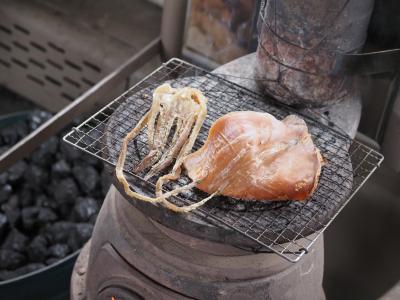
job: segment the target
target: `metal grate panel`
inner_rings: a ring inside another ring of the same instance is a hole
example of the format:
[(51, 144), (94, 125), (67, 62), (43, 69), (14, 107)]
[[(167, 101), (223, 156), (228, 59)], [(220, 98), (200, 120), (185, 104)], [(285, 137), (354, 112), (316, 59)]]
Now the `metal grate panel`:
[[(379, 165), (383, 159), (382, 155), (364, 145), (350, 139), (332, 124), (325, 125), (307, 116), (302, 115), (308, 126), (314, 141), (327, 162), (322, 171), (318, 187), (313, 196), (307, 202), (293, 201), (267, 201), (250, 204), (225, 197), (221, 197), (193, 212), (208, 222), (215, 221), (234, 230), (258, 243), (263, 250), (272, 251), (292, 262), (298, 261), (310, 248), (314, 242)], [(166, 63), (122, 95), (74, 129), (64, 137), (65, 141), (91, 154), (115, 167), (119, 153), (121, 141), (150, 107), (152, 91), (159, 85), (169, 80), (173, 86), (189, 86), (198, 88), (209, 98), (207, 118), (196, 142), (195, 149), (201, 146), (207, 136), (211, 123), (226, 112), (242, 110), (266, 111), (281, 119), (290, 114), (299, 114), (295, 110), (244, 88), (178, 59), (173, 59)], [(131, 186), (147, 186), (146, 191), (152, 189), (155, 181), (145, 181), (140, 174), (132, 174), (131, 169), (147, 152), (145, 129), (130, 145), (125, 167), (125, 171), (132, 176)], [(169, 199), (178, 205), (191, 204), (205, 195), (197, 190)], [(188, 182), (188, 177), (182, 177), (176, 184), (182, 185)], [(224, 202), (228, 203), (224, 208), (219, 204)], [(172, 183), (165, 188), (174, 188)]]
[[(109, 37), (99, 30), (91, 26), (85, 27), (79, 23), (70, 21), (68, 14), (58, 13), (51, 8), (31, 1), (14, 1), (4, 0), (4, 4), (0, 5), (0, 84), (6, 86), (51, 111), (56, 112), (69, 104), (103, 78), (130, 56), (134, 49), (118, 40)], [(90, 24), (97, 24), (93, 16), (86, 20)], [(117, 91), (114, 95), (120, 94)], [(123, 83), (121, 83), (121, 93)]]
[(46, 87), (47, 92), (52, 94), (56, 99), (60, 99), (61, 106), (65, 105), (72, 101), (93, 85), (97, 81), (104, 76), (102, 69), (95, 64), (85, 61), (78, 61), (64, 48), (50, 41), (47, 42), (42, 39), (38, 38), (39, 34), (19, 24), (7, 23), (8, 19), (3, 19), (0, 25), (0, 68), (1, 72), (4, 76), (16, 73), (26, 84), (31, 85), (41, 90)]

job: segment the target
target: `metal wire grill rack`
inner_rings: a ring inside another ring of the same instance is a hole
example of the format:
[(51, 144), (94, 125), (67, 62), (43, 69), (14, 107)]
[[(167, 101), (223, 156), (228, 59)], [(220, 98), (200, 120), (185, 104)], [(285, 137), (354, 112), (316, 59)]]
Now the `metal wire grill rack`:
[[(310, 117), (303, 115), (315, 143), (320, 150), (327, 163), (322, 170), (318, 187), (312, 198), (305, 202), (295, 201), (266, 201), (257, 203), (258, 209), (247, 207), (240, 201), (232, 200), (237, 205), (230, 208), (218, 206), (220, 198), (192, 212), (207, 222), (212, 220), (217, 223), (236, 231), (259, 244), (262, 249), (273, 252), (293, 262), (298, 261), (310, 248), (318, 237), (327, 227), (383, 160), (382, 155), (357, 141), (353, 141), (338, 129), (320, 122)], [(299, 114), (295, 110), (237, 85), (197, 67), (178, 59), (171, 59), (115, 100), (96, 113), (66, 135), (64, 140), (78, 148), (93, 155), (114, 167), (118, 158), (121, 142), (126, 135), (150, 107), (152, 91), (159, 85), (165, 82), (170, 82), (172, 86), (190, 86), (200, 89), (209, 100), (207, 118), (195, 144), (195, 149), (199, 148), (207, 136), (210, 126), (218, 117), (231, 111), (248, 110), (269, 112), (280, 120), (290, 114)], [(147, 153), (145, 129), (139, 136), (129, 146), (127, 158), (124, 169), (132, 178), (132, 186), (146, 186), (145, 192), (151, 195), (155, 181), (146, 181), (138, 174), (133, 174), (131, 170)], [(198, 201), (205, 195), (201, 191), (195, 190), (170, 199), (174, 204), (185, 205)], [(176, 184), (181, 185), (188, 183), (188, 178), (183, 176)], [(172, 182), (166, 189), (174, 188)]]

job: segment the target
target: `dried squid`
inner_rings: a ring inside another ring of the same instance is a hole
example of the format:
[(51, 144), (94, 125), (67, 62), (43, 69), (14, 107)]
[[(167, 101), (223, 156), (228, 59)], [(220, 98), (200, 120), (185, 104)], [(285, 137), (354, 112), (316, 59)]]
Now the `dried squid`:
[[(116, 175), (118, 179), (123, 186), (125, 193), (129, 196), (144, 201), (154, 203), (160, 203), (172, 210), (178, 212), (184, 212), (192, 210), (196, 208), (204, 203), (214, 196), (214, 194), (197, 203), (183, 207), (179, 207), (166, 200), (168, 197), (176, 195), (185, 190), (193, 188), (195, 183), (190, 184), (173, 190), (164, 194), (162, 192), (162, 186), (165, 181), (179, 178), (181, 171), (181, 167), (186, 156), (190, 153), (207, 113), (207, 99), (199, 90), (187, 87), (178, 89), (173, 88), (168, 84), (164, 84), (155, 89), (151, 108), (141, 119), (135, 127), (127, 134), (122, 143), (121, 150), (116, 167)], [(156, 193), (156, 197), (150, 197), (137, 193), (130, 188), (129, 184), (124, 175), (123, 168), (125, 162), (128, 145), (128, 143), (136, 137), (145, 126), (147, 126), (148, 146), (149, 152), (133, 171), (137, 173), (145, 171), (150, 168), (145, 176), (146, 180), (162, 172), (175, 161), (170, 173), (159, 178), (157, 184)], [(168, 140), (172, 134), (171, 141)]]
[(184, 164), (189, 176), (195, 182), (199, 182), (196, 187), (210, 194), (217, 193), (239, 199), (248, 200), (306, 200), (316, 189), (321, 170), (322, 156), (313, 143), (305, 122), (297, 116), (291, 115), (280, 121), (268, 113), (244, 111), (229, 113), (218, 119), (211, 128), (206, 142), (199, 150), (189, 155), (185, 160)]
[[(323, 161), (320, 152), (314, 145), (305, 122), (297, 116), (291, 115), (280, 121), (270, 114), (248, 111), (228, 113), (214, 122), (204, 145), (194, 153), (190, 153), (207, 113), (207, 100), (198, 89), (190, 88), (173, 89), (169, 84), (163, 84), (154, 91), (151, 109), (143, 117), (132, 131), (124, 138), (116, 168), (116, 174), (127, 195), (136, 199), (152, 203), (159, 203), (176, 212), (187, 212), (199, 207), (217, 195), (224, 195), (243, 200), (305, 200), (313, 193), (317, 186)], [(123, 173), (128, 143), (137, 136), (146, 125), (149, 152), (135, 168), (134, 172), (144, 172), (147, 179), (159, 174), (175, 162), (170, 172), (158, 178), (156, 185), (155, 197), (149, 197), (132, 191)], [(210, 195), (196, 203), (186, 206), (180, 207), (168, 201), (168, 197), (174, 196), (195, 187), (206, 192)], [(178, 179), (181, 175), (183, 166), (192, 182), (163, 194), (163, 186), (166, 182)]]

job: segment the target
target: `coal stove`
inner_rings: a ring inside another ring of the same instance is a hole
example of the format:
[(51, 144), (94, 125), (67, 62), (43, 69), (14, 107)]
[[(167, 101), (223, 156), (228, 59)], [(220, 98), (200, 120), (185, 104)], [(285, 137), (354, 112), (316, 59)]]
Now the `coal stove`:
[[(90, 245), (86, 245), (87, 256), (82, 255), (75, 268), (72, 289), (75, 299), (109, 299), (113, 296), (118, 299), (291, 299), (295, 296), (299, 299), (323, 299), (322, 283), (323, 261), (322, 251), (323, 241), (319, 240), (306, 257), (298, 264), (293, 264), (273, 254), (265, 253), (256, 254), (240, 247), (240, 240), (234, 240), (234, 234), (227, 229), (225, 234), (220, 233), (218, 243), (193, 237), (191, 229), (182, 227), (179, 232), (152, 220), (124, 199), (114, 186), (109, 192), (98, 218), (97, 224)], [(200, 224), (196, 219), (197, 226), (204, 229), (202, 235), (217, 228), (207, 223)], [(226, 245), (226, 238), (238, 246)]]
[[(280, 118), (292, 113), (301, 114), (307, 123), (315, 142), (328, 162), (322, 171), (318, 189), (308, 202), (280, 202), (246, 203), (221, 197), (189, 214), (175, 214), (161, 207), (133, 200), (125, 196), (118, 183), (109, 191), (97, 221), (91, 243), (85, 247), (76, 265), (72, 283), (72, 299), (190, 299), (251, 299), (324, 299), (321, 287), (323, 260), (322, 233), (350, 199), (381, 162), (382, 158), (380, 154), (364, 145), (353, 141), (332, 122), (319, 115), (318, 120), (310, 110), (308, 115), (292, 109), (178, 59), (173, 59), (166, 63), (114, 101), (92, 116), (65, 136), (64, 140), (106, 162), (112, 178), (119, 152), (121, 141), (151, 104), (151, 91), (164, 81), (176, 86), (188, 85), (199, 88), (209, 99), (208, 117), (196, 143), (196, 149), (204, 141), (211, 123), (219, 116), (230, 111), (239, 110), (267, 111)], [(128, 150), (128, 162), (124, 169), (131, 187), (149, 195), (153, 194), (154, 184), (131, 172), (132, 168), (146, 152), (146, 134), (138, 136)], [(177, 205), (193, 203), (203, 195), (197, 191), (170, 199)], [(177, 184), (182, 185), (186, 182), (184, 177)]]

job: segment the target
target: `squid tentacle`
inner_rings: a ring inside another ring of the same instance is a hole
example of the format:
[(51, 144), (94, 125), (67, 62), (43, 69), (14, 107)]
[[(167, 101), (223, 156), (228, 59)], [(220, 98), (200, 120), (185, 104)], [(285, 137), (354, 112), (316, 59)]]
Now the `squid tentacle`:
[(139, 173), (141, 172), (149, 166), (153, 164), (155, 160), (156, 161), (157, 161), (159, 156), (160, 156), (161, 151), (160, 151), (157, 149), (152, 149), (154, 150), (150, 150), (149, 152), (143, 159), (139, 164), (134, 167), (134, 171), (135, 173)]
[[(116, 174), (118, 179), (123, 185), (124, 190), (127, 195), (136, 199), (155, 204), (160, 203), (164, 205), (167, 208), (175, 212), (189, 212), (203, 205), (217, 194), (216, 192), (198, 202), (185, 206), (178, 206), (174, 204), (167, 200), (167, 198), (177, 195), (181, 193), (186, 190), (193, 188), (197, 182), (193, 182), (185, 186), (180, 187), (173, 190), (155, 198), (146, 196), (138, 193), (132, 190), (123, 173), (123, 166), (125, 161), (128, 143), (136, 136), (144, 125), (140, 122), (128, 135), (123, 141), (123, 143), (117, 165), (116, 170)], [(145, 115), (141, 121), (147, 117)]]
[(157, 117), (160, 109), (158, 100), (154, 100), (154, 101), (148, 114), (149, 114), (147, 118), (146, 124), (144, 124), (143, 127), (147, 124), (147, 129), (148, 139), (147, 143), (150, 151), (149, 152), (138, 165), (134, 167), (133, 171), (136, 173), (141, 172), (145, 167), (157, 153), (158, 150), (155, 149), (154, 142), (154, 128)]
[(175, 143), (168, 151), (164, 153), (162, 157), (157, 164), (154, 165), (149, 172), (145, 177), (145, 179), (151, 178), (152, 177), (156, 174), (170, 165), (175, 157), (177, 156), (179, 152), (185, 144), (185, 140), (187, 140), (191, 130), (193, 122), (191, 117), (186, 123), (184, 126), (183, 130)]
[[(116, 167), (116, 174), (117, 178), (121, 183), (126, 194), (133, 198), (154, 204), (159, 203), (171, 210), (177, 212), (188, 212), (196, 209), (211, 199), (220, 192), (222, 187), (212, 194), (196, 203), (184, 206), (178, 206), (167, 200), (168, 198), (179, 194), (196, 186), (198, 181), (174, 189), (163, 194), (161, 190), (164, 180), (170, 180), (179, 178), (181, 171), (181, 167), (185, 158), (191, 151), (206, 116), (207, 111), (206, 106), (207, 99), (197, 92), (189, 89), (179, 91), (174, 95), (177, 90), (173, 89), (168, 85), (163, 85), (155, 90), (152, 107), (141, 119), (136, 126), (128, 134), (124, 139), (122, 143), (121, 150)], [(145, 170), (148, 166), (153, 165), (146, 177), (146, 179), (160, 172), (171, 164), (174, 158), (177, 157), (171, 173), (160, 177), (156, 186), (156, 197), (151, 197), (140, 194), (132, 190), (124, 174), (123, 167), (125, 162), (129, 142), (135, 138), (147, 124), (149, 152), (143, 160), (136, 166), (135, 171)], [(172, 138), (171, 146), (165, 150), (171, 130), (176, 121), (175, 133)], [(162, 98), (162, 95), (157, 94), (157, 92), (166, 92), (167, 98)]]
[(181, 167), (186, 157), (191, 151), (203, 124), (206, 117), (207, 111), (206, 103), (204, 101), (200, 101), (200, 112), (197, 116), (196, 121), (190, 136), (186, 144), (182, 148), (178, 156), (174, 165), (171, 173), (160, 177), (157, 181), (156, 186), (156, 195), (162, 195), (162, 188), (164, 183), (169, 181), (178, 179), (181, 173)]
[(155, 100), (153, 103), (151, 108), (150, 111), (151, 114), (147, 123), (147, 124), (148, 144), (150, 149), (154, 149), (154, 135), (157, 117), (159, 115), (160, 111), (160, 109), (159, 100)]
[[(164, 130), (164, 132), (160, 135), (164, 137), (163, 138), (162, 140), (158, 140), (156, 145), (155, 146), (153, 142), (153, 149), (151, 149), (151, 147), (149, 152), (139, 164), (135, 167), (134, 172), (138, 173), (155, 164), (159, 160), (163, 153), (162, 152), (165, 148), (167, 141), (168, 136), (174, 123), (176, 119), (176, 117), (172, 117), (166, 124), (166, 126), (163, 126)], [(148, 130), (152, 130), (154, 129), (150, 129), (148, 126)]]
[(117, 178), (123, 186), (125, 193), (129, 196), (147, 202), (156, 203), (157, 201), (155, 198), (149, 197), (135, 192), (131, 190), (128, 181), (127, 181), (123, 172), (123, 167), (125, 162), (127, 151), (129, 141), (130, 141), (136, 137), (144, 126), (146, 125), (148, 121), (150, 116), (150, 112), (147, 112), (141, 119), (138, 123), (135, 128), (132, 129), (124, 139), (122, 143), (121, 148), (120, 154), (116, 166), (116, 174)]
[[(136, 126), (124, 139), (121, 148), (121, 150), (116, 167), (116, 175), (119, 181), (122, 183), (125, 193), (129, 196), (142, 201), (153, 203), (161, 203), (168, 208), (174, 211), (179, 212), (188, 212), (192, 210), (197, 208), (199, 204), (195, 203), (191, 205), (185, 206), (180, 207), (168, 201), (167, 202), (167, 198), (178, 194), (186, 190), (193, 188), (196, 183), (194, 182), (185, 186), (176, 189), (164, 194), (160, 197), (155, 198), (146, 196), (138, 193), (132, 190), (123, 172), (123, 168), (125, 161), (128, 147), (128, 143), (138, 135), (141, 129), (145, 126), (147, 121), (149, 117), (149, 113), (145, 114)], [(210, 199), (208, 196), (209, 199), (203, 199), (201, 203), (204, 203)]]

